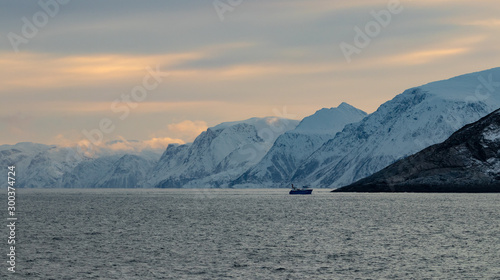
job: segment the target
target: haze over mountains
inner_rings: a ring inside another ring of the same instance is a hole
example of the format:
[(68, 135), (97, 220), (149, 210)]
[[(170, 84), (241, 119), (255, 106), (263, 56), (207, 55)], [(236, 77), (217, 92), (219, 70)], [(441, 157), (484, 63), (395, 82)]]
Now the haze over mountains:
[(286, 187), (291, 183), (327, 188), (337, 188), (366, 177), (403, 158), (434, 144), (442, 142), (463, 126), (476, 121), (500, 107), (500, 67), (466, 75), (409, 89), (383, 104), (373, 113), (369, 115), (343, 102), (336, 108), (322, 109), (300, 121), (290, 120), (273, 117), (249, 119), (245, 121), (224, 123), (208, 129), (196, 138), (193, 143), (182, 145), (170, 145), (162, 154), (157, 151), (146, 151), (134, 153), (118, 152), (109, 152), (77, 160), (71, 156), (71, 149), (53, 146), (29, 143), (0, 146), (0, 161), (3, 165), (16, 164), (18, 172), (17, 187), (122, 187), (160, 187), (165, 188), (194, 187)]

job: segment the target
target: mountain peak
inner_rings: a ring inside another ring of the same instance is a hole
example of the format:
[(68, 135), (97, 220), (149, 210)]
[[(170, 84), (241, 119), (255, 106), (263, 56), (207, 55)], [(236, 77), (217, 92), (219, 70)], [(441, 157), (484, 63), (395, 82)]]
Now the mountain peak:
[(283, 134), (278, 137), (269, 151), (261, 161), (232, 182), (232, 186), (239, 185), (245, 186), (260, 187), (264, 185), (271, 187), (282, 184), (288, 184), (291, 176), (300, 163), (313, 153), (322, 145), (340, 131), (348, 124), (359, 121), (365, 117), (366, 113), (346, 103), (343, 103), (335, 108), (324, 108), (317, 111), (312, 115), (305, 118), (301, 121), (297, 128)]
[(303, 119), (294, 131), (295, 132), (319, 134), (331, 134), (333, 135), (341, 130), (346, 124), (359, 121), (367, 115), (364, 111), (358, 109), (344, 102), (337, 107), (331, 108), (324, 108), (317, 111), (314, 114)]
[(256, 129), (259, 130), (270, 126), (270, 125), (283, 127), (287, 130), (295, 128), (300, 121), (271, 116), (267, 117), (260, 118), (256, 117), (240, 121), (224, 122), (210, 128), (210, 129), (215, 130), (219, 130), (228, 128), (235, 125), (242, 124), (247, 124), (255, 126)]
[(343, 102), (336, 108), (343, 109), (353, 109), (351, 108), (358, 109), (353, 106), (345, 102)]

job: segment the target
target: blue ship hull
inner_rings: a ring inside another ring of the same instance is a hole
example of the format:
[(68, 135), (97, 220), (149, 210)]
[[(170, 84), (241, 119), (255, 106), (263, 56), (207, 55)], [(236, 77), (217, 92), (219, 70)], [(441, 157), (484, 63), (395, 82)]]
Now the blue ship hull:
[(313, 190), (311, 189), (301, 189), (297, 190), (290, 190), (289, 194), (303, 194), (301, 195), (311, 194)]

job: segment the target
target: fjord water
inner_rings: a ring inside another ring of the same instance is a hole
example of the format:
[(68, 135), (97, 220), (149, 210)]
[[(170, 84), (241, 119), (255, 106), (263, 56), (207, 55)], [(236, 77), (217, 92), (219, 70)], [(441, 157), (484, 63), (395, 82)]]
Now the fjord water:
[[(19, 190), (17, 196), (18, 215), (17, 238), (17, 272), (13, 275), (7, 272), (5, 261), (0, 278), (9, 279), (294, 279), (427, 279), (435, 278), (456, 279), (500, 279), (500, 194), (354, 194), (330, 193), (326, 190), (316, 190), (309, 196), (290, 196), (287, 189), (244, 190), (126, 189), (68, 190), (60, 189), (38, 190)], [(7, 243), (5, 238), (3, 254), (6, 260)], [(2, 235), (8, 236), (4, 225)]]

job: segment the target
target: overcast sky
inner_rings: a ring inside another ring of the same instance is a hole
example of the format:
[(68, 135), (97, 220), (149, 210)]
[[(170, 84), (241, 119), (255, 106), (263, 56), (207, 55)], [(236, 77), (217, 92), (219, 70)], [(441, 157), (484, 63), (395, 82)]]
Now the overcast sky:
[(251, 117), (282, 116), (300, 119), (324, 107), (335, 107), (344, 101), (371, 114), (380, 105), (406, 89), (433, 81), (500, 66), (500, 5), (498, 1), (401, 0), (399, 5), (388, 0), (323, 0), (203, 0), (136, 1), (43, 0), (39, 1), (0, 1), (0, 144), (13, 144), (23, 141), (67, 145), (86, 139), (83, 129), (97, 138), (96, 129), (101, 131), (104, 141), (119, 139), (133, 139), (159, 145), (192, 141), (202, 130), (221, 122), (247, 119)]

